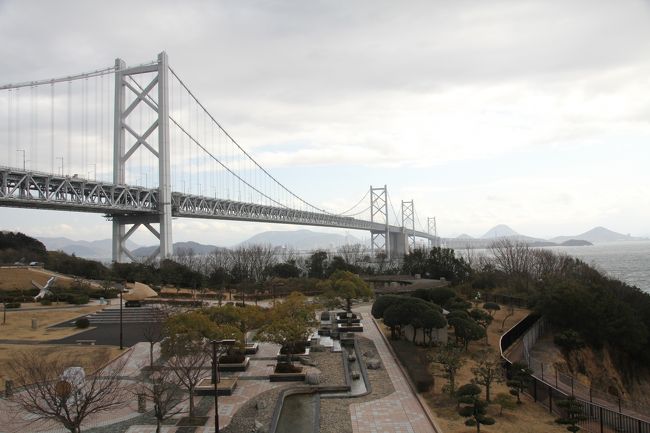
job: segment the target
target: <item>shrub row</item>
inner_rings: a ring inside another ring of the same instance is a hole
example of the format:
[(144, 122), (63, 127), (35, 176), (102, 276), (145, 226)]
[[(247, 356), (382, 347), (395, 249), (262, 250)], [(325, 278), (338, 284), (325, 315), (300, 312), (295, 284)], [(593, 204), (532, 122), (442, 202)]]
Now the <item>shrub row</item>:
[(428, 362), (424, 356), (418, 348), (410, 342), (403, 340), (396, 340), (388, 339), (395, 352), (399, 360), (406, 369), (408, 374), (415, 386), (418, 392), (425, 392), (430, 390), (434, 383), (434, 378), (428, 368)]

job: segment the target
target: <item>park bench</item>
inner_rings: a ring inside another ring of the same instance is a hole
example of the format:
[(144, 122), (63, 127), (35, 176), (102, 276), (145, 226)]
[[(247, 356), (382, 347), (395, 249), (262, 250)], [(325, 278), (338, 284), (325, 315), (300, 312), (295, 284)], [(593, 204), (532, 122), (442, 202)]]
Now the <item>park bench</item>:
[(76, 340), (76, 343), (79, 345), (87, 344), (88, 345), (95, 345), (96, 341), (97, 340)]

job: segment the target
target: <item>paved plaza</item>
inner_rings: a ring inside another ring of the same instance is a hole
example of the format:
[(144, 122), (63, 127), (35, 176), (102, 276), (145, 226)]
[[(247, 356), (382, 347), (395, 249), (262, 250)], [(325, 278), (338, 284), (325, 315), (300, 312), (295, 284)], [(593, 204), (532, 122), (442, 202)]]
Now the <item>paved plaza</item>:
[[(355, 309), (363, 315), (364, 336), (372, 340), (396, 392), (379, 399), (356, 403), (354, 398), (349, 399), (349, 410), (353, 433), (421, 433), (438, 432), (427, 415), (424, 408), (409, 386), (407, 379), (392, 355), (385, 341), (370, 314), (370, 306), (364, 305)], [(260, 344), (260, 350), (252, 358), (247, 371), (239, 373), (224, 373), (224, 376), (236, 376), (240, 378), (232, 395), (219, 397), (219, 419), (221, 428), (228, 426), (236, 413), (247, 402), (268, 390), (288, 384), (270, 382), (267, 376), (273, 372), (278, 346), (270, 344)], [(135, 396), (132, 402), (122, 408), (90, 418), (84, 425), (84, 430), (100, 433), (118, 431), (129, 433), (155, 433), (154, 421), (137, 412), (137, 406)], [(13, 410), (6, 400), (0, 398), (0, 431), (10, 433), (21, 431), (56, 433), (66, 431), (51, 423), (30, 423), (30, 418)], [(123, 355), (129, 358), (123, 373), (125, 385), (135, 383), (142, 367), (149, 364), (149, 343), (137, 343)], [(208, 410), (205, 414), (208, 418), (206, 425), (195, 429), (196, 433), (214, 433), (214, 405), (211, 397), (196, 397), (196, 404), (203, 400), (203, 406)], [(180, 433), (184, 429), (167, 425), (162, 428), (162, 433)], [(182, 405), (185, 414), (179, 414), (176, 418), (187, 415), (187, 400)], [(306, 372), (317, 372), (316, 367), (306, 367)], [(156, 347), (155, 357), (159, 357), (159, 351)], [(147, 409), (152, 409), (149, 401)]]

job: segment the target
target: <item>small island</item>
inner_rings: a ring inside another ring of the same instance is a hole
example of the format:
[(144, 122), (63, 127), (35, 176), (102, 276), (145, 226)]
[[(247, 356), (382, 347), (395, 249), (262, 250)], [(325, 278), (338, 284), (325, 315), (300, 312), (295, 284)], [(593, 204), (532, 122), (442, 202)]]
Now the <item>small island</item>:
[(570, 239), (558, 244), (561, 246), (591, 246), (594, 244), (590, 242), (585, 240), (574, 239)]

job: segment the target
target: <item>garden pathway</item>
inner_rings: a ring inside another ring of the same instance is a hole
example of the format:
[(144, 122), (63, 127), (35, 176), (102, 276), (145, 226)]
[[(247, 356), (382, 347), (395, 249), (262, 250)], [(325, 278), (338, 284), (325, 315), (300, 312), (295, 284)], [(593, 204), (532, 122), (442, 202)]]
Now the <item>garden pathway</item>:
[(398, 365), (370, 314), (370, 305), (363, 305), (354, 309), (362, 314), (364, 329), (363, 335), (373, 341), (395, 389), (395, 392), (381, 399), (352, 404), (350, 408), (353, 432), (358, 433), (437, 433), (440, 432), (427, 415), (424, 408), (410, 387), (403, 371)]

